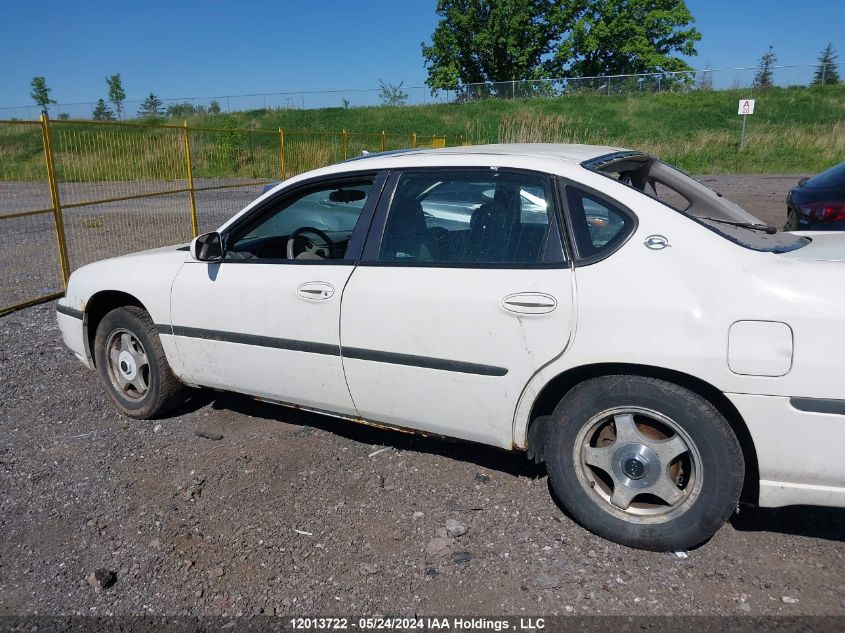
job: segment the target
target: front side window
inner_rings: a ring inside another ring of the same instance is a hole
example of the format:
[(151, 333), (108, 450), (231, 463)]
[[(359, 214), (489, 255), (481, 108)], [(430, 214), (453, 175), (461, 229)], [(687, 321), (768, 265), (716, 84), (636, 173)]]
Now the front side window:
[[(446, 171), (405, 173), (400, 178), (388, 212), (378, 258), (382, 262), (467, 265), (478, 264), (528, 264), (562, 260), (550, 186), (546, 178), (540, 175), (490, 170), (455, 169)], [(554, 243), (546, 248), (551, 234)]]
[(371, 179), (355, 182), (347, 182), (321, 186), (288, 196), (237, 231), (227, 241), (225, 259), (230, 261), (259, 259), (272, 260), (299, 260), (344, 259), (349, 240), (370, 194), (373, 184)]

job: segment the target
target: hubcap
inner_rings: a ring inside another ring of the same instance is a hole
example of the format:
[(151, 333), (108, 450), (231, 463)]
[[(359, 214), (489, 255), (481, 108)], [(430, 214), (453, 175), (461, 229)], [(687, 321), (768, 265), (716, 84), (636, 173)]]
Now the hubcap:
[(118, 364), (120, 372), (127, 381), (131, 381), (135, 376), (137, 372), (135, 361), (131, 354), (127, 351), (120, 351), (118, 358)]
[(643, 460), (637, 455), (626, 458), (622, 464), (622, 470), (627, 477), (632, 480), (640, 480), (645, 476), (649, 467), (649, 463)]
[(132, 401), (140, 401), (145, 397), (149, 389), (150, 373), (149, 359), (145, 350), (139, 339), (131, 332), (125, 329), (117, 329), (110, 334), (106, 344), (106, 352), (108, 360), (108, 374), (114, 388), (125, 398)]
[(655, 411), (631, 407), (606, 411), (592, 418), (582, 429), (577, 438), (574, 455), (578, 479), (587, 492), (605, 511), (631, 522), (663, 522), (686, 510), (700, 491), (702, 482), (701, 461), (697, 448), (683, 429), (671, 419)]

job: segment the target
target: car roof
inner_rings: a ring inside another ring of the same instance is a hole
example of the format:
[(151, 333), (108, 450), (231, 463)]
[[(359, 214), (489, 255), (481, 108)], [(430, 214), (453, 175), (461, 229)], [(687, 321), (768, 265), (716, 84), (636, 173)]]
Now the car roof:
[(412, 149), (366, 154), (338, 163), (294, 176), (284, 182), (291, 184), (312, 177), (333, 175), (348, 172), (374, 171), (422, 167), (464, 167), (479, 166), (522, 168), (567, 176), (586, 171), (580, 164), (600, 157), (630, 150), (609, 146), (541, 143), (525, 143), (521, 144), (498, 144), (452, 147), (433, 149)]
[(346, 162), (359, 161), (388, 156), (394, 158), (427, 156), (434, 155), (480, 155), (516, 156), (553, 159), (575, 163), (579, 163), (605, 155), (626, 150), (618, 147), (580, 144), (544, 143), (515, 143), (513, 144), (495, 144), (460, 146), (435, 149), (427, 148), (391, 150), (386, 152), (368, 153), (350, 159)]

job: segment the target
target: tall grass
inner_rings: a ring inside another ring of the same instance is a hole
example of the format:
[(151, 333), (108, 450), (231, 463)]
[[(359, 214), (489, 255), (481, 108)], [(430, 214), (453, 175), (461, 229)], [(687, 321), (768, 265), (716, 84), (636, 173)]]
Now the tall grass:
[(565, 115), (536, 115), (529, 112), (520, 112), (503, 116), (498, 126), (496, 142), (503, 143), (582, 143), (587, 144), (600, 143), (601, 131), (583, 127)]
[[(242, 127), (300, 129), (314, 131), (388, 131), (388, 146), (399, 136), (422, 131), (446, 135), (451, 146), (466, 137), (477, 143), (502, 142), (584, 142), (645, 149), (692, 172), (803, 173), (817, 172), (845, 158), (841, 127), (845, 122), (845, 84), (831, 86), (776, 88), (765, 91), (739, 90), (627, 95), (600, 95), (578, 94), (564, 97), (508, 100), (493, 99), (463, 104), (311, 110), (260, 110), (231, 114)], [(739, 152), (741, 117), (736, 114), (739, 98), (756, 97), (756, 113), (748, 118), (746, 150)]]

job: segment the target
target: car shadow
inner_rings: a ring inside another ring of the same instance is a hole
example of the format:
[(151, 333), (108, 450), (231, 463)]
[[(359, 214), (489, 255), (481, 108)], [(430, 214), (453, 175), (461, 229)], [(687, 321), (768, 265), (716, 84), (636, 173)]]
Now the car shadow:
[[(280, 422), (300, 427), (300, 433), (316, 428), (362, 444), (391, 447), (400, 450), (440, 456), (455, 460), (474, 464), (480, 468), (520, 477), (539, 479), (547, 475), (545, 466), (526, 459), (523, 453), (506, 451), (481, 444), (432, 436), (417, 435), (369, 426), (307, 411), (258, 401), (250, 397), (233, 393), (219, 393), (208, 390), (200, 390), (180, 409), (180, 413), (191, 412), (209, 404), (216, 410), (226, 410), (261, 419)], [(734, 514), (729, 520), (734, 529), (743, 532), (770, 532), (845, 542), (845, 509), (804, 506), (794, 506), (782, 508), (764, 508), (742, 505), (739, 512)], [(549, 482), (549, 492), (555, 504), (566, 517), (572, 518)]]
[[(773, 532), (787, 535), (807, 537), (841, 542), (845, 542), (845, 509), (810, 506), (793, 506), (781, 508), (763, 508), (741, 505), (739, 512), (734, 513), (729, 521), (733, 528), (741, 532)], [(554, 503), (565, 516), (577, 523), (577, 521), (567, 509), (552, 486), (549, 479), (548, 486), (549, 493)], [(688, 550), (694, 551), (706, 546), (710, 538)]]
[(459, 461), (472, 463), (481, 468), (502, 472), (513, 476), (537, 479), (546, 475), (545, 467), (528, 460), (523, 453), (507, 451), (477, 443), (432, 436), (425, 436), (374, 427), (300, 409), (261, 402), (249, 397), (232, 393), (215, 393), (211, 405), (215, 410), (225, 409), (253, 417), (300, 426), (304, 430), (311, 428), (328, 432), (364, 444), (392, 447), (399, 450), (436, 455)]
[(168, 411), (164, 416), (168, 418), (177, 417), (195, 412), (212, 403), (219, 396), (213, 390), (207, 389), (188, 389), (188, 395), (184, 402), (172, 410)]
[(792, 506), (780, 508), (762, 508), (750, 506), (741, 506), (740, 511), (731, 517), (730, 522), (737, 531), (760, 532), (775, 532), (788, 535), (803, 536), (841, 542), (845, 542), (845, 509), (811, 506)]

